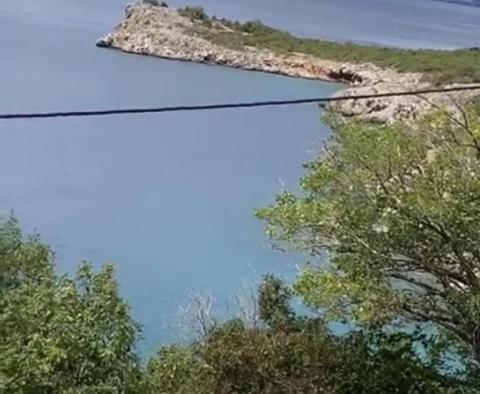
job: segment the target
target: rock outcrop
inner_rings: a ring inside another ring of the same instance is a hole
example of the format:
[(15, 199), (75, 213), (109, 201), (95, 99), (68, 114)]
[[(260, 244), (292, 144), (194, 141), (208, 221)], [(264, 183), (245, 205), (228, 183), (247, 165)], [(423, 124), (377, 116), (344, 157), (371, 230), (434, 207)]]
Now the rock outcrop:
[[(250, 48), (236, 50), (217, 45), (209, 41), (202, 35), (195, 32), (199, 29), (228, 29), (219, 22), (214, 26), (207, 26), (183, 16), (175, 9), (147, 4), (135, 4), (127, 7), (125, 11), (125, 19), (111, 33), (97, 41), (97, 46), (117, 49), (130, 53), (154, 56), (163, 58), (219, 65), (248, 70), (260, 71), (294, 77), (345, 83), (348, 87), (337, 94), (344, 95), (367, 95), (377, 93), (425, 89), (430, 87), (421, 73), (399, 73), (391, 69), (382, 69), (372, 64), (359, 64), (336, 62), (298, 53), (286, 55), (278, 54), (266, 49)], [(460, 102), (469, 96), (463, 92), (454, 94), (449, 98), (438, 94), (425, 97), (410, 96), (339, 101), (332, 104), (331, 108), (347, 116), (385, 122), (401, 119), (413, 119), (435, 107), (452, 106), (452, 99)]]

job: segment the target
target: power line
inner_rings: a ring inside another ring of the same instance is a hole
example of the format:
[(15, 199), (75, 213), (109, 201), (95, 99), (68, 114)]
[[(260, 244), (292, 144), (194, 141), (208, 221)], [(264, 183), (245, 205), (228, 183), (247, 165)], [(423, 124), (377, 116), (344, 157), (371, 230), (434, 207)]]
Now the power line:
[(360, 95), (324, 97), (299, 99), (258, 101), (230, 103), (209, 104), (201, 105), (171, 106), (144, 108), (109, 109), (101, 110), (69, 111), (43, 112), (31, 113), (8, 113), (0, 114), (0, 120), (25, 119), (34, 119), (78, 117), (105, 116), (127, 114), (141, 114), (154, 113), (213, 110), (276, 106), (294, 105), (314, 103), (325, 103), (342, 101), (392, 97), (409, 96), (465, 91), (480, 90), (480, 85), (470, 85), (470, 86), (430, 89), (425, 89), (413, 91), (392, 92)]

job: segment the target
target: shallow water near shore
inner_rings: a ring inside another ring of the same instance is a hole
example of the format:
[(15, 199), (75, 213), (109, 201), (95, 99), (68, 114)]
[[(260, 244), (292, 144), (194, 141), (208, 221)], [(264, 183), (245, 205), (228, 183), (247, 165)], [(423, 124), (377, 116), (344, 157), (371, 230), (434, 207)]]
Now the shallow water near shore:
[[(295, 188), (302, 173), (301, 167), (317, 144), (328, 137), (330, 131), (320, 123), (320, 110), (314, 105), (285, 108), (261, 108), (247, 110), (80, 119), (0, 122), (0, 212), (7, 213), (13, 209), (27, 232), (37, 229), (56, 252), (59, 272), (73, 272), (80, 259), (92, 260), (97, 265), (112, 260), (117, 264), (122, 293), (132, 305), (134, 315), (144, 326), (143, 352), (148, 353), (161, 342), (175, 340), (175, 331), (172, 327), (179, 305), (192, 289), (208, 290), (217, 298), (220, 309), (226, 310), (227, 301), (245, 280), (257, 281), (262, 273), (271, 272), (290, 277), (304, 257), (275, 252), (268, 245), (259, 222), (253, 216), (254, 209), (273, 202), (274, 194), (286, 186)], [(0, 47), (4, 55), (0, 61), (0, 112), (37, 111), (171, 105), (320, 96), (328, 95), (340, 89), (337, 85), (129, 55), (95, 48), (94, 41), (121, 19), (124, 1), (69, 0), (3, 0), (0, 5)], [(316, 9), (314, 3), (308, 0), (293, 13), (279, 0), (277, 9), (269, 15), (273, 23), (308, 34), (311, 18), (300, 10)], [(215, 12), (225, 9), (228, 17), (250, 19), (264, 15), (269, 2), (252, 4), (205, 0), (205, 6)], [(353, 27), (344, 27), (354, 35)]]

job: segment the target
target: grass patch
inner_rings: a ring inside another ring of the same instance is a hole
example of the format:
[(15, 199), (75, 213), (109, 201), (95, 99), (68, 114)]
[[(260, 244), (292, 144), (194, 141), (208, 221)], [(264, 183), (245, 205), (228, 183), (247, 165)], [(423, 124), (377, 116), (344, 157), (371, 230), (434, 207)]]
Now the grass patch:
[(480, 82), (480, 48), (474, 48), (449, 51), (445, 50), (415, 50), (388, 48), (377, 46), (370, 46), (351, 43), (339, 43), (307, 38), (296, 37), (287, 32), (272, 28), (259, 21), (242, 23), (211, 17), (200, 7), (187, 7), (180, 10), (181, 14), (200, 23), (195, 32), (214, 43), (228, 48), (241, 50), (246, 46), (269, 49), (277, 53), (286, 54), (296, 52), (312, 55), (323, 59), (355, 63), (372, 63), (383, 68), (390, 67), (400, 72), (421, 72), (436, 85), (457, 82), (465, 83)]

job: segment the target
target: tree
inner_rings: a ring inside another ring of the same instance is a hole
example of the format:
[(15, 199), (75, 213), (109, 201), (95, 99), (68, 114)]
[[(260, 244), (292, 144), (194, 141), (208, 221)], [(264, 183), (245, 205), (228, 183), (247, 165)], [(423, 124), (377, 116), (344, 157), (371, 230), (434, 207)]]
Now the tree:
[(261, 284), (258, 291), (259, 295), (258, 300), (260, 319), (273, 329), (285, 329), (292, 325), (295, 317), (294, 312), (290, 304), (291, 302), (292, 294), (291, 289), (284, 284), (282, 280), (272, 275), (266, 275)]
[(328, 318), (353, 320), (359, 324), (380, 325), (391, 323), (432, 322), (479, 356), (480, 344), (474, 334), (479, 332), (480, 316), (480, 110), (472, 105), (455, 115), (440, 111), (414, 124), (379, 125), (359, 122), (347, 123), (337, 120), (331, 121), (335, 131), (332, 142), (326, 146), (320, 158), (305, 166), (308, 172), (301, 182), (304, 194), (297, 196), (289, 191), (279, 195), (274, 206), (259, 211), (258, 216), (267, 222), (267, 231), (274, 239), (309, 253), (313, 259), (328, 257), (327, 266), (306, 265), (299, 277), (294, 289), (308, 305), (321, 309)]
[[(214, 327), (207, 334), (191, 345), (164, 347), (148, 364), (144, 381), (144, 389), (147, 394), (163, 393), (168, 394), (212, 393), (231, 394), (313, 394), (317, 393), (340, 394), (416, 394), (465, 393), (474, 394), (463, 378), (445, 376), (440, 373), (442, 349), (420, 332), (408, 333), (388, 333), (381, 330), (355, 331), (343, 336), (334, 335), (321, 319), (296, 316), (288, 306), (292, 296), (285, 284), (277, 278), (267, 275), (259, 289), (259, 308), (263, 322), (261, 327), (253, 328), (236, 318)], [(418, 352), (418, 344), (423, 345), (423, 357)]]
[(91, 265), (86, 263), (82, 264), (74, 278), (60, 277), (55, 273), (52, 254), (48, 247), (42, 243), (38, 236), (24, 237), (14, 219), (10, 219), (0, 225), (0, 392), (20, 394), (57, 393), (128, 393), (133, 389), (139, 374), (134, 348), (139, 326), (129, 317), (129, 308), (119, 296), (113, 267), (109, 264), (96, 274)]

